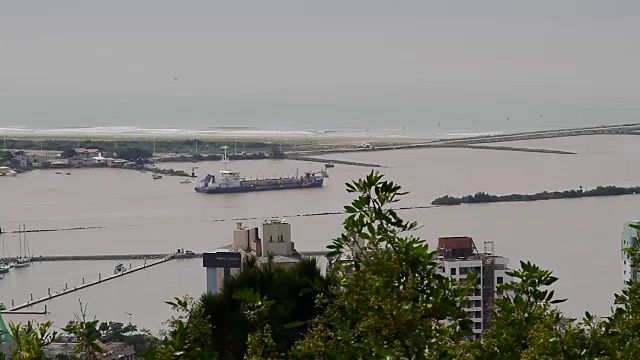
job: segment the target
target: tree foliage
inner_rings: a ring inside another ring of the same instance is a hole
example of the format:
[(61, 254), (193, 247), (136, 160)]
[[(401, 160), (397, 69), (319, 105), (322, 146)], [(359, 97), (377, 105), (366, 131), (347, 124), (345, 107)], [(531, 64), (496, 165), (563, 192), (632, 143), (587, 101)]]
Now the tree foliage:
[(51, 321), (38, 324), (29, 320), (25, 325), (12, 323), (9, 324), (10, 332), (15, 345), (12, 351), (12, 358), (15, 360), (44, 360), (49, 358), (45, 354), (45, 348), (53, 342), (57, 334), (55, 331), (49, 331), (52, 325)]
[(315, 304), (316, 295), (327, 288), (327, 280), (323, 276), (316, 260), (312, 258), (305, 258), (291, 267), (276, 266), (271, 257), (265, 264), (258, 264), (256, 257), (244, 257), (242, 271), (226, 279), (219, 294), (203, 294), (199, 301), (199, 305), (212, 330), (213, 349), (224, 358), (242, 359), (246, 353), (248, 335), (256, 329), (256, 325), (250, 321), (249, 316), (244, 312), (245, 308), (244, 302), (238, 298), (237, 294), (249, 289), (264, 298), (273, 301), (273, 305), (264, 310), (277, 351), (283, 353), (288, 351), (307, 329), (303, 326), (291, 328), (288, 323), (305, 323), (316, 317), (321, 310)]
[[(461, 305), (474, 282), (469, 282), (465, 285), (457, 284), (440, 272), (435, 252), (421, 239), (405, 234), (417, 228), (417, 223), (404, 221), (389, 207), (405, 194), (397, 184), (384, 180), (382, 175), (372, 172), (366, 178), (346, 185), (348, 192), (357, 194), (357, 198), (345, 209), (348, 216), (344, 222), (344, 233), (328, 247), (333, 251), (331, 255), (338, 260), (332, 272), (336, 282), (327, 295), (320, 299), (327, 310), (312, 322), (312, 329), (295, 348), (295, 355), (299, 358), (337, 359), (342, 358), (406, 358), (411, 359), (452, 358), (456, 355), (452, 344), (465, 336), (471, 335), (470, 322)], [(344, 253), (353, 254), (345, 259), (341, 259)]]

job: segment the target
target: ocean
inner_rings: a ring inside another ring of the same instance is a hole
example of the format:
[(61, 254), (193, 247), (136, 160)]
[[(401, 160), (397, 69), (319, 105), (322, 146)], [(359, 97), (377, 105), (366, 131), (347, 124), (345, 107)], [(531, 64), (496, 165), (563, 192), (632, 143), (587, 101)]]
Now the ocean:
[[(180, 92), (158, 95), (149, 94), (137, 95), (87, 94), (36, 96), (0, 96), (0, 136), (9, 137), (13, 135), (45, 138), (49, 136), (125, 136), (203, 138), (219, 136), (252, 137), (368, 138), (374, 139), (413, 138), (438, 138), (617, 124), (636, 122), (640, 119), (640, 101), (633, 99), (610, 99), (550, 98), (542, 96), (531, 99), (505, 94), (488, 95), (441, 94), (425, 85), (408, 85), (391, 89), (383, 88), (368, 89), (362, 94), (336, 89), (328, 89), (292, 94), (288, 91), (265, 91), (266, 100), (257, 101), (250, 94), (239, 92), (220, 98), (214, 95), (190, 95)], [(333, 100), (326, 102), (328, 95)]]

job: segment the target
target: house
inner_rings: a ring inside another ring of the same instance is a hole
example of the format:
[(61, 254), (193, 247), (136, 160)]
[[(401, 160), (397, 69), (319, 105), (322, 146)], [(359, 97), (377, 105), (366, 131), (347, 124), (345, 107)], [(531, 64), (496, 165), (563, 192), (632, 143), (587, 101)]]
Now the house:
[(76, 148), (75, 147), (76, 158), (78, 158), (82, 159), (84, 165), (91, 165), (95, 163), (94, 157), (101, 157), (100, 152), (98, 149)]
[(22, 154), (20, 155), (16, 155), (14, 158), (15, 161), (18, 168), (23, 169), (29, 167), (29, 159), (27, 155), (26, 154)]
[[(96, 342), (101, 349), (103, 351), (94, 358), (102, 360), (113, 360), (117, 359), (124, 360), (135, 360), (136, 358), (134, 346), (116, 342), (108, 343)], [(54, 357), (68, 355), (72, 355), (76, 344), (74, 343), (52, 343), (45, 348), (45, 355)]]

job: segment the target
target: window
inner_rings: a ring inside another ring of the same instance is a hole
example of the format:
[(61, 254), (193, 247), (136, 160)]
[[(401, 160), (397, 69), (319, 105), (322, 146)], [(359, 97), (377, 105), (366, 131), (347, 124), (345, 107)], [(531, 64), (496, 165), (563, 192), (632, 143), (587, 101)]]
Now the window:
[(458, 269), (454, 268), (451, 268), (451, 275), (455, 275), (454, 276), (456, 275), (456, 270)]
[(482, 317), (481, 313), (482, 315), (481, 311), (475, 311), (475, 316), (473, 317), (477, 318), (481, 318)]
[(273, 239), (271, 234), (269, 237), (269, 242), (273, 242)]
[(503, 284), (503, 277), (497, 277), (497, 284)]
[(477, 322), (473, 325), (475, 325), (475, 329), (482, 329), (482, 324), (481, 322)]
[(481, 301), (482, 300), (475, 300), (474, 302), (474, 306), (476, 307), (480, 307), (482, 306)]

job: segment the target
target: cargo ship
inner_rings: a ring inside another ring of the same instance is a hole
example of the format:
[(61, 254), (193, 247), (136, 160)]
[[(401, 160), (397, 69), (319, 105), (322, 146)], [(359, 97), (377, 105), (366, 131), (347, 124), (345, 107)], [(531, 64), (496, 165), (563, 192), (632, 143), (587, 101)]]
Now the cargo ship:
[[(323, 170), (318, 172), (306, 172), (299, 176), (285, 177), (257, 179), (246, 179), (240, 175), (240, 172), (231, 170), (222, 170), (217, 177), (211, 174), (207, 174), (199, 186), (195, 187), (195, 191), (199, 193), (211, 194), (232, 193), (239, 193), (259, 191), (285, 190), (296, 189), (319, 188), (323, 186), (324, 179), (328, 177), (327, 172)], [(228, 163), (226, 148), (223, 161)]]

